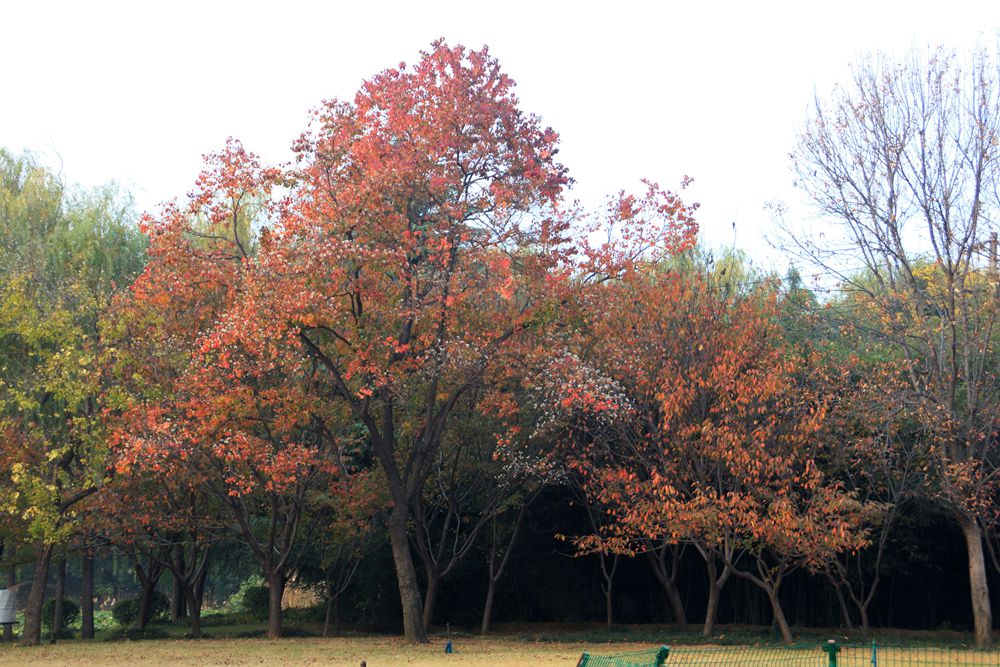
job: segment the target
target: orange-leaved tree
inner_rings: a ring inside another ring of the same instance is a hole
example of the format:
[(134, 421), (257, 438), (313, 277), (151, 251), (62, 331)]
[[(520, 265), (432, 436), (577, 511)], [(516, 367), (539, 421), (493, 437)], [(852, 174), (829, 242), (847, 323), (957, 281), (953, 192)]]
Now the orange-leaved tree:
[[(642, 196), (621, 192), (610, 198), (602, 214), (588, 218), (574, 280), (575, 292), (562, 306), (559, 316), (560, 326), (524, 374), (525, 389), (543, 414), (529, 439), (558, 445), (550, 453), (548, 464), (565, 481), (573, 479), (566, 466), (580, 460), (577, 448), (618, 438), (623, 414), (634, 414), (624, 386), (610, 373), (607, 364), (594, 362), (604, 354), (616, 355), (625, 367), (631, 366), (633, 337), (614, 331), (614, 321), (626, 322), (642, 304), (632, 300), (616, 302), (607, 298), (619, 286), (639, 279), (644, 271), (660, 262), (670, 261), (694, 246), (698, 227), (693, 217), (698, 205), (686, 205), (680, 196), (646, 180), (646, 191)], [(684, 623), (683, 603), (667, 558), (671, 545), (661, 542), (655, 546), (647, 544), (652, 566), (667, 594), (675, 622)], [(608, 341), (595, 336), (593, 321), (598, 312), (608, 325)], [(605, 590), (611, 624), (610, 579)], [(635, 366), (632, 371), (641, 374), (643, 369)], [(569, 453), (560, 445), (571, 445)], [(682, 188), (692, 180), (685, 177)], [(600, 350), (607, 344), (615, 349)]]
[(296, 145), (300, 166), (294, 200), (281, 229), (262, 250), (260, 264), (269, 282), (272, 305), (323, 373), (328, 398), (339, 402), (365, 429), (367, 442), (384, 473), (392, 506), (386, 517), (402, 604), (405, 636), (412, 641), (425, 641), (420, 592), (409, 543), (413, 514), (458, 400), (482, 381), (490, 368), (523, 351), (564, 288), (566, 268), (565, 222), (552, 209), (567, 179), (564, 168), (555, 161), (557, 136), (534, 117), (520, 111), (512, 83), (486, 49), (472, 51), (438, 42), (414, 65), (387, 70), (365, 82), (352, 101), (330, 101), (316, 110), (313, 125)]
[[(586, 352), (587, 362), (612, 390), (583, 402), (569, 395), (564, 406), (574, 416), (570, 423), (587, 425), (585, 436), (572, 438), (577, 464), (590, 497), (613, 517), (600, 534), (581, 540), (581, 547), (633, 553), (672, 544), (692, 543), (707, 562), (710, 581), (705, 632), (712, 632), (722, 587), (731, 573), (751, 581), (766, 593), (785, 641), (792, 638), (778, 598), (786, 574), (799, 567), (818, 568), (840, 550), (860, 547), (864, 539), (860, 504), (819, 471), (814, 456), (823, 443), (824, 427), (830, 397), (824, 394), (824, 384), (810, 374), (810, 361), (784, 345), (776, 316), (776, 294), (765, 284), (746, 291), (702, 267), (651, 263), (601, 287), (585, 314), (590, 344)], [(601, 415), (600, 429), (593, 428), (595, 414)]]
[(209, 156), (187, 207), (167, 206), (161, 218), (147, 218), (144, 226), (151, 239), (149, 267), (133, 286), (131, 299), (123, 302), (122, 345), (116, 362), (125, 381), (120, 402), (120, 426), (115, 440), (118, 471), (125, 473), (139, 467), (156, 476), (164, 471), (188, 477), (226, 509), (232, 530), (249, 546), (270, 588), (269, 637), (281, 634), (281, 602), (284, 586), (312, 532), (304, 522), (319, 522), (323, 511), (309, 512), (311, 501), (336, 490), (330, 479), (351, 466), (344, 453), (354, 440), (342, 433), (351, 426), (341, 409), (325, 400), (315, 364), (308, 358), (296, 333), (271, 316), (274, 296), (258, 262), (258, 236), (266, 237), (262, 227), (279, 221), (281, 202), (271, 197), (272, 187), (284, 177), (279, 170), (261, 167), (257, 158), (232, 140), (223, 151)]

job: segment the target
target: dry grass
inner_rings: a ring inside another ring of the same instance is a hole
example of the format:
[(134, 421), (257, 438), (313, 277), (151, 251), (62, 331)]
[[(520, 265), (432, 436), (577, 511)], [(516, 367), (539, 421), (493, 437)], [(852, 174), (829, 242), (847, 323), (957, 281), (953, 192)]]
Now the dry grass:
[[(523, 667), (533, 665), (575, 665), (583, 648), (580, 644), (532, 643), (514, 640), (466, 638), (454, 641), (455, 654), (446, 655), (443, 651), (445, 640), (436, 636), (429, 645), (419, 646), (408, 644), (397, 638), (373, 637), (341, 639), (295, 639), (155, 640), (124, 642), (96, 642), (64, 641), (54, 645), (25, 648), (7, 644), (0, 646), (0, 665), (24, 666), (41, 665), (51, 666), (156, 665), (186, 666), (229, 665), (322, 665), (358, 667), (363, 659), (371, 667), (406, 665), (415, 666), (453, 665), (460, 666)], [(649, 644), (621, 644), (601, 647), (602, 651), (649, 649)]]
[[(211, 665), (322, 665), (358, 667), (363, 659), (369, 667), (398, 666), (429, 667), (434, 666), (527, 667), (545, 665), (573, 667), (585, 648), (597, 655), (656, 648), (648, 643), (598, 643), (545, 641), (537, 642), (514, 638), (487, 638), (461, 636), (454, 640), (455, 653), (447, 655), (443, 652), (445, 637), (435, 636), (429, 645), (411, 645), (398, 638), (377, 636), (328, 639), (220, 639), (188, 640), (176, 639), (106, 642), (63, 641), (58, 644), (27, 648), (9, 644), (0, 644), (0, 665), (32, 666), (39, 665), (101, 667), (105, 665), (160, 665), (205, 667)], [(826, 664), (826, 657), (817, 650), (799, 650), (788, 652), (779, 648), (748, 649), (744, 646), (678, 647), (668, 664), (703, 665), (740, 665), (749, 663), (789, 666)], [(945, 653), (936, 653), (937, 649), (915, 647), (911, 649), (886, 648), (879, 651), (879, 664), (888, 667), (920, 665), (1000, 665), (1000, 652), (984, 653), (951, 649)], [(844, 649), (840, 663), (846, 667), (869, 667), (868, 649)]]

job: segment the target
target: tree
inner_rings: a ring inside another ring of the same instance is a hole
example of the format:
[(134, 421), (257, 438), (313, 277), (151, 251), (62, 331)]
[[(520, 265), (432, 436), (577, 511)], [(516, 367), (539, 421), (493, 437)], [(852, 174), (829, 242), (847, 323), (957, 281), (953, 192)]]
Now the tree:
[(34, 645), (40, 641), (41, 613), (49, 567), (55, 546), (68, 540), (76, 527), (76, 506), (100, 487), (106, 477), (104, 428), (100, 418), (103, 377), (93, 366), (104, 345), (98, 320), (118, 288), (133, 277), (144, 261), (144, 244), (131, 223), (130, 202), (111, 186), (91, 191), (66, 189), (53, 175), (26, 156), (17, 158), (0, 151), (0, 342), (4, 377), (0, 382), (0, 429), (6, 435), (0, 442), (5, 463), (0, 505), (4, 513), (17, 517), (34, 546), (36, 564), (21, 643)]
[(493, 488), (489, 496), (493, 501), (484, 504), (486, 543), (483, 547), (487, 569), (487, 588), (480, 628), (482, 636), (489, 632), (498, 584), (505, 571), (518, 540), (529, 508), (547, 486), (557, 483), (565, 476), (565, 466), (550, 457), (543, 439), (535, 437), (532, 427), (539, 414), (526, 384), (530, 384), (531, 369), (537, 367), (540, 360), (537, 355), (521, 360), (521, 364), (509, 364), (496, 368), (488, 390), (478, 403), (480, 424), (493, 428), (495, 442), (479, 465)]
[[(385, 504), (384, 487), (374, 471), (357, 471), (347, 479), (334, 480), (333, 484), (344, 488), (332, 490), (325, 498), (326, 502), (312, 510), (321, 516), (316, 538), (311, 546), (310, 552), (297, 569), (297, 579), (299, 583), (318, 585), (325, 605), (323, 637), (329, 636), (332, 622), (334, 635), (339, 637), (341, 630), (341, 596), (347, 591), (364, 559), (368, 556), (377, 540), (382, 539), (378, 518)], [(350, 502), (344, 502), (344, 498), (350, 496)]]
[(271, 281), (267, 292), (281, 300), (273, 305), (325, 375), (330, 399), (340, 401), (366, 430), (367, 443), (384, 474), (393, 507), (385, 516), (402, 602), (405, 637), (412, 641), (426, 641), (419, 586), (411, 554), (409, 527), (455, 405), (491, 368), (526, 344), (538, 315), (551, 305), (559, 288), (558, 269), (567, 262), (563, 221), (550, 211), (567, 179), (556, 159), (556, 134), (519, 110), (512, 83), (486, 49), (473, 51), (436, 42), (415, 66), (387, 70), (364, 83), (352, 102), (331, 101), (316, 111), (314, 127), (297, 144), (300, 167), (294, 203), (282, 227), (262, 250), (261, 264)]
[(989, 504), (996, 475), (996, 431), (1000, 415), (997, 387), (996, 337), (998, 282), (988, 259), (991, 235), (995, 239), (1000, 171), (1000, 91), (995, 58), (981, 49), (966, 58), (938, 49), (923, 59), (915, 53), (899, 63), (884, 57), (869, 58), (856, 66), (849, 84), (835, 88), (830, 100), (817, 99), (791, 158), (798, 185), (824, 217), (835, 224), (842, 234), (813, 238), (798, 231), (788, 234), (790, 246), (837, 278), (865, 317), (855, 325), (860, 333), (889, 347), (904, 367), (899, 398), (922, 429), (921, 446), (929, 462), (928, 471), (936, 499), (951, 512), (965, 537), (977, 645), (990, 644), (992, 622), (983, 545), (984, 527), (990, 521), (982, 509)]
[(138, 618), (140, 629), (149, 622), (149, 602), (164, 569), (170, 570), (175, 589), (180, 591), (180, 604), (185, 604), (192, 637), (201, 637), (201, 607), (212, 547), (225, 535), (224, 510), (198, 483), (197, 477), (189, 474), (177, 474), (177, 470), (161, 465), (158, 471), (142, 467), (123, 469), (88, 502), (86, 509), (91, 516), (92, 530), (101, 534), (132, 561), (141, 590)]
[[(282, 593), (297, 560), (312, 538), (318, 517), (306, 512), (314, 495), (330, 489), (329, 477), (350, 471), (351, 423), (338, 407), (324, 400), (317, 367), (304, 352), (296, 334), (288, 329), (275, 332), (273, 320), (261, 309), (270, 306), (265, 270), (258, 264), (256, 246), (259, 227), (276, 219), (280, 205), (270, 194), (282, 172), (261, 166), (256, 157), (231, 140), (223, 151), (211, 155), (185, 210), (169, 205), (159, 220), (147, 216), (144, 227), (151, 238), (151, 262), (132, 288), (132, 299), (122, 305), (132, 324), (146, 327), (133, 347), (119, 358), (123, 368), (142, 366), (138, 379), (129, 382), (134, 393), (122, 399), (123, 412), (116, 440), (116, 467), (122, 474), (137, 466), (150, 472), (186, 475), (228, 512), (235, 532), (251, 549), (270, 590), (268, 635), (281, 636)], [(162, 343), (164, 350), (149, 348)]]
[(598, 534), (579, 541), (582, 547), (631, 554), (670, 544), (692, 543), (705, 558), (710, 577), (705, 632), (711, 632), (721, 589), (730, 573), (750, 581), (767, 595), (784, 640), (792, 641), (778, 595), (788, 573), (801, 566), (816, 570), (840, 551), (860, 547), (864, 536), (859, 503), (819, 471), (816, 464), (830, 399), (809, 372), (810, 362), (785, 346), (776, 319), (776, 295), (766, 282), (748, 290), (734, 289), (728, 281), (699, 268), (679, 272), (650, 264), (618, 281), (606, 283), (586, 314), (588, 331), (595, 343), (590, 355), (593, 375), (604, 380), (575, 383), (587, 392), (573, 392), (562, 400), (566, 408), (582, 412), (583, 435), (574, 439), (575, 461), (589, 495), (612, 517)]
[[(426, 585), (424, 600), (424, 627), (430, 627), (441, 582), (475, 549), (485, 532), (491, 542), (487, 559), (490, 572), (487, 587), (487, 604), (492, 605), (496, 584), (502, 574), (507, 559), (499, 552), (512, 548), (527, 506), (546, 481), (549, 467), (524, 437), (521, 425), (510, 423), (512, 405), (507, 401), (516, 401), (516, 396), (505, 390), (524, 368), (507, 363), (503, 369), (496, 368), (482, 378), (481, 386), (469, 391), (455, 406), (448, 429), (443, 435), (436, 460), (431, 467), (424, 493), (415, 506), (413, 540), (416, 551), (424, 566)], [(502, 520), (504, 514), (515, 514), (515, 527), (505, 541)]]
[(176, 440), (152, 437), (160, 420), (182, 419), (187, 387), (203, 341), (240, 292), (245, 261), (256, 251), (256, 225), (269, 213), (269, 189), (279, 172), (261, 168), (255, 157), (247, 153), (238, 142), (230, 141), (224, 150), (206, 157), (206, 166), (186, 207), (170, 202), (157, 217), (146, 215), (141, 225), (150, 242), (150, 262), (128, 291), (115, 300), (104, 321), (105, 337), (113, 342), (101, 360), (111, 381), (104, 399), (113, 428), (111, 446), (117, 478), (103, 496), (109, 512), (100, 516), (102, 527), (117, 545), (129, 551), (137, 551), (159, 567), (169, 568), (184, 594), (192, 635), (200, 636), (201, 591), (207, 571), (209, 547), (219, 538), (221, 503), (204, 485), (204, 472), (189, 457)]

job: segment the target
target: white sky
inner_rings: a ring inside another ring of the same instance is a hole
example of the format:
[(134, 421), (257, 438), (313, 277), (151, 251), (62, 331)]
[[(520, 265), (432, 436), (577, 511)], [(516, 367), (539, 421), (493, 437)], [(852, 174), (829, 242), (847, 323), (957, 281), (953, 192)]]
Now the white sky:
[(577, 182), (573, 195), (590, 204), (621, 188), (638, 190), (644, 176), (673, 189), (686, 173), (696, 178), (685, 198), (702, 204), (698, 218), (710, 246), (738, 246), (762, 263), (778, 260), (762, 237), (770, 230), (763, 203), (776, 197), (792, 204), (791, 220), (809, 213), (795, 203), (787, 157), (815, 89), (824, 95), (862, 54), (878, 49), (892, 54), (939, 43), (963, 49), (978, 42), (993, 46), (1000, 27), (1000, 2), (855, 0), (783, 2), (564, 2), (497, 0), (490, 2), (210, 2), (47, 2), (40, 0), (0, 1), (0, 147), (32, 150), (70, 182), (93, 185), (116, 179), (132, 190), (142, 210), (188, 191), (201, 165), (201, 154), (218, 149), (230, 134), (271, 162), (288, 160), (290, 143), (305, 127), (307, 111), (325, 98), (350, 98), (362, 80), (401, 61), (414, 62), (436, 37), (477, 49), (485, 43), (517, 85), (523, 108), (540, 116), (562, 136), (560, 156)]

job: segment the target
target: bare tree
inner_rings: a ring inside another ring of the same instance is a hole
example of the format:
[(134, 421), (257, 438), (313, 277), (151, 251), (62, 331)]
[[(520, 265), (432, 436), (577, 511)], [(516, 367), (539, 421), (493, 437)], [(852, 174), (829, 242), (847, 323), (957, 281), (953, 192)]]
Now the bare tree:
[(829, 101), (817, 98), (791, 157), (798, 185), (835, 230), (811, 237), (784, 224), (788, 247), (837, 278), (854, 313), (853, 326), (873, 344), (881, 345), (902, 367), (901, 400), (921, 429), (920, 444), (927, 456), (929, 488), (960, 525), (967, 545), (976, 642), (989, 645), (992, 620), (983, 547), (986, 505), (995, 476), (996, 427), (1000, 420), (996, 336), (998, 285), (988, 246), (995, 237), (1000, 169), (1000, 93), (996, 57), (981, 49), (965, 57), (940, 49), (895, 61), (881, 56), (868, 58), (855, 67), (851, 81), (835, 88)]

